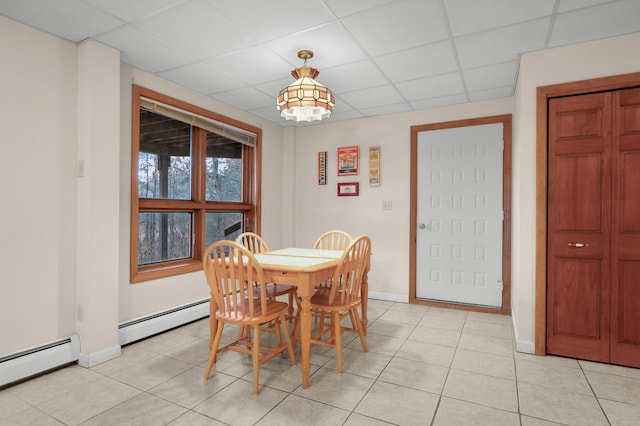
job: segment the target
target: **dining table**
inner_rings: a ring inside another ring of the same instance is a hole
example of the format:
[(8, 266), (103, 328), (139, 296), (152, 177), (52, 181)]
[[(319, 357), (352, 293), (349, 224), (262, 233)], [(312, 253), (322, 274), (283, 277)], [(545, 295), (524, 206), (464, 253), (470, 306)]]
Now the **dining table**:
[[(311, 345), (311, 307), (310, 298), (314, 294), (316, 284), (331, 279), (334, 275), (338, 264), (345, 251), (337, 250), (302, 248), (288, 248), (255, 254), (255, 257), (262, 267), (265, 281), (281, 284), (295, 285), (300, 301), (301, 355), (302, 388), (309, 388), (309, 380)], [(363, 276), (361, 291), (361, 300), (362, 320), (366, 330), (366, 315), (368, 291), (367, 273), (369, 268), (369, 261)]]

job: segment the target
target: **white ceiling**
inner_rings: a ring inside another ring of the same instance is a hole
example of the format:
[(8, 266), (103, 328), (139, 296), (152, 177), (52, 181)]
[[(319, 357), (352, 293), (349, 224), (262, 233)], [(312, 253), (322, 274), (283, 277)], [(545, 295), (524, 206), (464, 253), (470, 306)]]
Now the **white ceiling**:
[(338, 100), (329, 122), (416, 110), (437, 106), (513, 96), (520, 53), (632, 33), (640, 31), (640, 0), (210, 0), (0, 0), (0, 14), (76, 43), (89, 39), (100, 41), (121, 51), (122, 61), (282, 125), (295, 125), (280, 118), (274, 100), (281, 89), (292, 82), (291, 70), (303, 64), (296, 54), (301, 49), (312, 49), (316, 56), (307, 63), (321, 72), (316, 80), (331, 89)]

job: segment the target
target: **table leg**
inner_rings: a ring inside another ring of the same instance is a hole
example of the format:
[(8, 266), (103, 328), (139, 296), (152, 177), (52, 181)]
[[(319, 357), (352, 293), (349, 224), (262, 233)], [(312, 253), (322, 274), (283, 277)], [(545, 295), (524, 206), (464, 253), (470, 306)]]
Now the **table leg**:
[(301, 364), (302, 382), (303, 388), (308, 388), (310, 384), (309, 381), (311, 342), (310, 344), (311, 328), (311, 311), (310, 296), (301, 296), (301, 311), (300, 315), (301, 327)]

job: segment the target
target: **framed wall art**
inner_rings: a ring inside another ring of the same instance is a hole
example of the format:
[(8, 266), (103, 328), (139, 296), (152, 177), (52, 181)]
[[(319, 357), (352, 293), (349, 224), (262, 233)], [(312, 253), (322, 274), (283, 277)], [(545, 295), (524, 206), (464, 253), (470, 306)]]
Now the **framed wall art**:
[(338, 148), (338, 176), (342, 176), (359, 175), (359, 146), (350, 146), (348, 147), (344, 147)]
[(322, 152), (318, 152), (318, 185), (325, 185), (327, 184), (326, 177), (326, 164), (327, 152), (325, 151), (320, 151)]
[(369, 185), (373, 187), (380, 187), (380, 146), (369, 147)]
[(337, 196), (359, 196), (359, 182), (341, 182), (337, 184)]

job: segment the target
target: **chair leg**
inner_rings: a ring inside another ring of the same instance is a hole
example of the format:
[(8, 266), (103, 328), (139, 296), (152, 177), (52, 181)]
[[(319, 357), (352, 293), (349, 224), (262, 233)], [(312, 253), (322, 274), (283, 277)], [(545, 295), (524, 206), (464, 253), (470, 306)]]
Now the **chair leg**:
[(358, 333), (360, 338), (363, 349), (364, 352), (368, 352), (368, 349), (364, 332), (364, 326), (357, 311), (357, 307), (352, 310), (352, 316), (355, 317), (356, 324)]
[(224, 322), (218, 322), (217, 332), (216, 333), (213, 341), (210, 348), (210, 355), (204, 377), (206, 381), (208, 380), (212, 366), (216, 362), (217, 358), (217, 353), (223, 330), (224, 326)]
[(259, 325), (255, 324), (257, 325), (252, 326), (254, 333), (252, 345), (253, 345), (253, 360), (254, 392), (256, 395), (259, 394), (259, 368), (260, 364), (259, 337)]
[(333, 311), (332, 316), (333, 328), (332, 333), (334, 337), (334, 342), (336, 346), (337, 358), (337, 364), (338, 372), (342, 374), (342, 361), (341, 338), (340, 311)]
[(289, 355), (289, 358), (291, 362), (295, 367), (296, 363), (294, 350), (290, 336), (287, 328), (285, 315), (283, 314), (282, 313), (280, 321), (284, 329), (284, 333), (286, 344), (287, 342), (287, 347)]
[(294, 291), (289, 291), (288, 296), (288, 302), (289, 306), (288, 311), (288, 322), (289, 322), (293, 321), (295, 317), (294, 316), (293, 314), (294, 310), (293, 303), (294, 305)]

